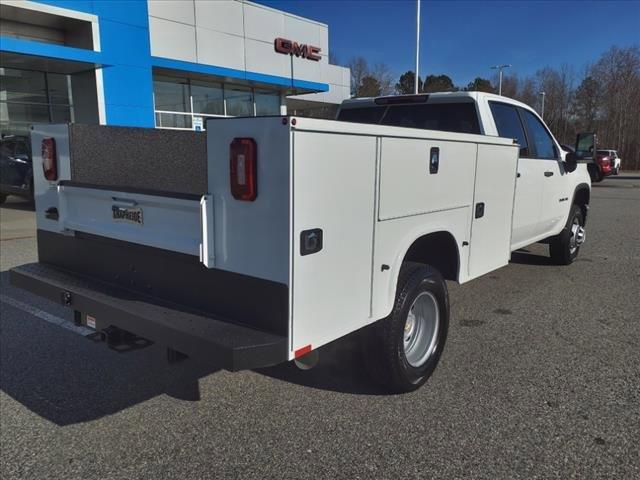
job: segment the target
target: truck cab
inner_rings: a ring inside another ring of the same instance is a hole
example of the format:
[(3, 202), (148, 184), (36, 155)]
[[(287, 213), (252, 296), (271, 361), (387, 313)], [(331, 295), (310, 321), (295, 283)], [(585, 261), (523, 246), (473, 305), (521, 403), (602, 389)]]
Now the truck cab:
[(531, 107), (521, 102), (502, 96), (481, 92), (448, 92), (428, 94), (346, 100), (337, 114), (337, 120), (464, 133), (479, 134), (494, 137), (512, 138), (520, 146), (517, 174), (511, 243), (512, 251), (558, 234), (565, 225), (572, 203), (577, 202), (586, 220), (590, 190), (590, 180), (586, 165), (580, 164), (573, 168), (565, 163), (565, 153), (542, 119)]

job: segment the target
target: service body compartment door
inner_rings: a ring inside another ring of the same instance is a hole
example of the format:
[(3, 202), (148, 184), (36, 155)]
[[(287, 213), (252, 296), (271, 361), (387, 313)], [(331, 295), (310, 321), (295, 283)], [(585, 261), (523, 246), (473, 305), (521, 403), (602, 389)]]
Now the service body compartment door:
[[(464, 207), (469, 205), (473, 188), (476, 147), (475, 143), (437, 140), (397, 138), (381, 138), (380, 197), (379, 220), (387, 220)], [(432, 166), (432, 157), (436, 163)]]
[(510, 258), (510, 250), (517, 163), (518, 159), (518, 152), (517, 147), (479, 144), (478, 148), (472, 217), (469, 266), (469, 279), (475, 278), (507, 264)]
[(340, 337), (366, 324), (370, 313), (375, 194), (376, 137), (300, 131), (294, 131), (293, 181), (294, 189), (292, 243), (293, 270), (292, 351), (310, 345), (314, 348)]

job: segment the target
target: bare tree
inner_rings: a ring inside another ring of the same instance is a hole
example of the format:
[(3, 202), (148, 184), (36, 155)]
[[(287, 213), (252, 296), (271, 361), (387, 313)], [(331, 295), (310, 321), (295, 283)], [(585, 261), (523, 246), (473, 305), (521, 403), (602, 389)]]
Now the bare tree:
[[(502, 85), (502, 95), (511, 98), (516, 98), (518, 94), (519, 85), (520, 83), (517, 75), (513, 74), (514, 75), (504, 75)], [(497, 77), (493, 82), (495, 86), (498, 82)]]
[(369, 69), (368, 64), (365, 58), (361, 57), (352, 57), (346, 66), (350, 68), (351, 82), (351, 92), (352, 96), (357, 96), (358, 90), (361, 85), (364, 78), (369, 75)]
[(536, 87), (536, 83), (533, 78), (527, 76), (520, 84), (517, 94), (514, 98), (530, 106), (535, 107), (538, 99), (538, 93)]
[(382, 63), (376, 63), (370, 73), (371, 77), (373, 77), (378, 83), (380, 87), (380, 95), (390, 95), (394, 93), (394, 79), (389, 68), (386, 64)]
[(590, 76), (598, 82), (601, 94), (598, 112), (597, 131), (600, 143), (603, 147), (617, 149), (625, 163), (622, 168), (640, 169), (640, 92), (640, 47), (636, 45), (627, 48), (613, 47), (603, 54), (590, 70)]

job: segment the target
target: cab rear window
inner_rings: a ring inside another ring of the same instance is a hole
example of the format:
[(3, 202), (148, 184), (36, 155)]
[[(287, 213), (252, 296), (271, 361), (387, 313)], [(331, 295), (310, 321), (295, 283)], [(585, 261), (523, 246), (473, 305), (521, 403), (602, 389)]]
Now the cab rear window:
[(377, 124), (379, 123), (387, 108), (386, 106), (372, 106), (370, 107), (342, 109), (339, 114), (338, 120), (358, 123)]
[(384, 125), (433, 130), (477, 134), (481, 133), (475, 104), (471, 102), (459, 103), (405, 104), (386, 106), (376, 106), (356, 108), (341, 109), (338, 120), (362, 123), (380, 124)]

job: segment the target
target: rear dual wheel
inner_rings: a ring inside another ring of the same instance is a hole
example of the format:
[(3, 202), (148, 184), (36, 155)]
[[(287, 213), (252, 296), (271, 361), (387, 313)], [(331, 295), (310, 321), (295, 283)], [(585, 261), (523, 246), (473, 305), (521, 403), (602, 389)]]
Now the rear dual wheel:
[(440, 273), (431, 266), (412, 262), (405, 262), (402, 266), (398, 281), (394, 306), (390, 316), (370, 326), (365, 332), (366, 337), (363, 343), (363, 351), (367, 368), (373, 379), (391, 392), (402, 393), (415, 390), (425, 383), (436, 367), (444, 348), (449, 322), (449, 304), (446, 284)]

